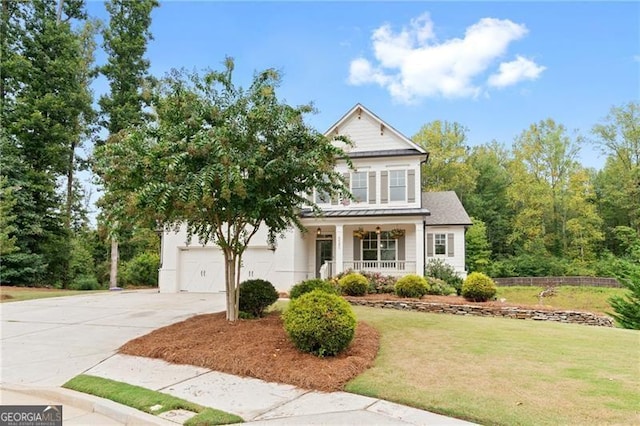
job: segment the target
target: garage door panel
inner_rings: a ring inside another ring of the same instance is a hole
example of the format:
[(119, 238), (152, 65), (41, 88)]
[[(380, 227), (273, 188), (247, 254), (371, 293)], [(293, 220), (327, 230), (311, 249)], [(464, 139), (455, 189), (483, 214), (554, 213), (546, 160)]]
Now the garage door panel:
[(224, 263), (221, 251), (215, 248), (196, 248), (181, 251), (180, 274), (180, 291), (191, 292), (222, 292), (225, 290), (224, 267)]
[(248, 248), (243, 257), (243, 265), (241, 269), (241, 280), (243, 281), (249, 279), (262, 279), (271, 281), (272, 272), (274, 268), (275, 254), (271, 251), (264, 248)]

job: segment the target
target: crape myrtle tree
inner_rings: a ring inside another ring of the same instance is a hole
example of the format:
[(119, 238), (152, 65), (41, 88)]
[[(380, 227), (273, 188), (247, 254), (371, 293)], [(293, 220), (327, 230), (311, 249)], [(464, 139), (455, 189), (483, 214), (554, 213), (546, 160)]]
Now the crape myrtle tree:
[[(162, 80), (154, 90), (152, 106), (156, 118), (151, 124), (140, 126), (128, 132), (120, 139), (104, 145), (95, 153), (107, 190), (128, 193), (126, 214), (150, 214), (168, 230), (186, 223), (189, 238), (197, 237), (202, 245), (212, 240), (224, 253), (227, 300), (227, 319), (234, 322), (238, 317), (239, 274), (243, 252), (260, 227), (267, 227), (271, 243), (286, 230), (294, 226), (304, 232), (299, 216), (301, 206), (310, 204), (317, 214), (321, 210), (307, 197), (313, 188), (332, 194), (348, 192), (340, 175), (333, 170), (337, 159), (346, 154), (329, 139), (305, 123), (305, 115), (315, 111), (311, 105), (292, 107), (277, 99), (276, 90), (281, 80), (279, 73), (271, 68), (256, 74), (247, 90), (236, 86), (231, 82), (235, 62), (227, 57), (223, 71), (209, 71), (202, 75), (175, 70)], [(343, 142), (349, 144), (347, 138), (339, 138)]]

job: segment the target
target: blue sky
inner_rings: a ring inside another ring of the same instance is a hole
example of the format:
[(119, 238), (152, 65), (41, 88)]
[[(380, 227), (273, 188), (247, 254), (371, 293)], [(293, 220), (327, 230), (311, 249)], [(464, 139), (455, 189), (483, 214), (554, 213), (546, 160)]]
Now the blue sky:
[[(564, 125), (570, 135), (589, 136), (590, 128), (605, 117), (609, 109), (640, 98), (640, 2), (372, 2), (195, 2), (173, 1), (162, 3), (153, 13), (152, 31), (154, 38), (147, 49), (153, 75), (161, 76), (172, 68), (202, 69), (220, 68), (225, 55), (235, 58), (235, 81), (246, 86), (255, 71), (273, 67), (283, 72), (283, 83), (278, 93), (290, 104), (314, 103), (320, 113), (308, 119), (318, 130), (324, 131), (356, 103), (360, 102), (410, 138), (425, 124), (436, 119), (459, 122), (468, 128), (468, 145), (476, 145), (495, 140), (508, 146), (530, 124), (550, 117)], [(604, 161), (595, 150), (585, 146), (580, 159), (585, 166), (600, 167)], [(102, 2), (91, 2), (88, 9), (91, 15), (107, 19)], [(98, 81), (95, 85), (97, 94), (106, 89), (105, 81)]]

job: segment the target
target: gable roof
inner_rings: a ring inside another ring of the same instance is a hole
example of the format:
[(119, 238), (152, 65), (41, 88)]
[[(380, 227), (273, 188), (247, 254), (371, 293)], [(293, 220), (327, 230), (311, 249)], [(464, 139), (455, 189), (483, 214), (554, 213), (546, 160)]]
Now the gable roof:
[(407, 149), (413, 150), (420, 154), (428, 154), (427, 151), (412, 141), (393, 127), (384, 121), (375, 114), (361, 104), (359, 102), (346, 113), (325, 132), (325, 136), (330, 137), (333, 132), (339, 133), (339, 128), (355, 114), (365, 114), (367, 115), (380, 124), (381, 128), (387, 129), (403, 142), (407, 145)]
[(472, 222), (462, 204), (454, 191), (446, 191), (442, 192), (422, 192), (422, 206), (430, 211), (432, 215), (424, 217), (426, 226), (441, 225), (472, 225)]

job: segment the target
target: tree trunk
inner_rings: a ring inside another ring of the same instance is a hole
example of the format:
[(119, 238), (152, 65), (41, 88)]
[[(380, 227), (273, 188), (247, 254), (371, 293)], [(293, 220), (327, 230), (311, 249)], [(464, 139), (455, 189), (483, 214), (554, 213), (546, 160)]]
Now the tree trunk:
[(118, 287), (117, 282), (118, 284), (118, 267), (119, 251), (119, 247), (117, 239), (112, 238), (111, 243), (111, 260), (110, 277), (110, 281), (109, 288), (114, 289)]
[(75, 143), (72, 143), (69, 155), (68, 163), (67, 176), (66, 202), (65, 223), (65, 227), (68, 232), (71, 233), (71, 223), (73, 203), (73, 182), (75, 163)]
[(226, 319), (230, 322), (235, 322), (238, 318), (238, 293), (236, 269), (237, 263), (236, 264), (237, 259), (233, 253), (228, 250), (224, 250), (225, 262), (226, 304)]

